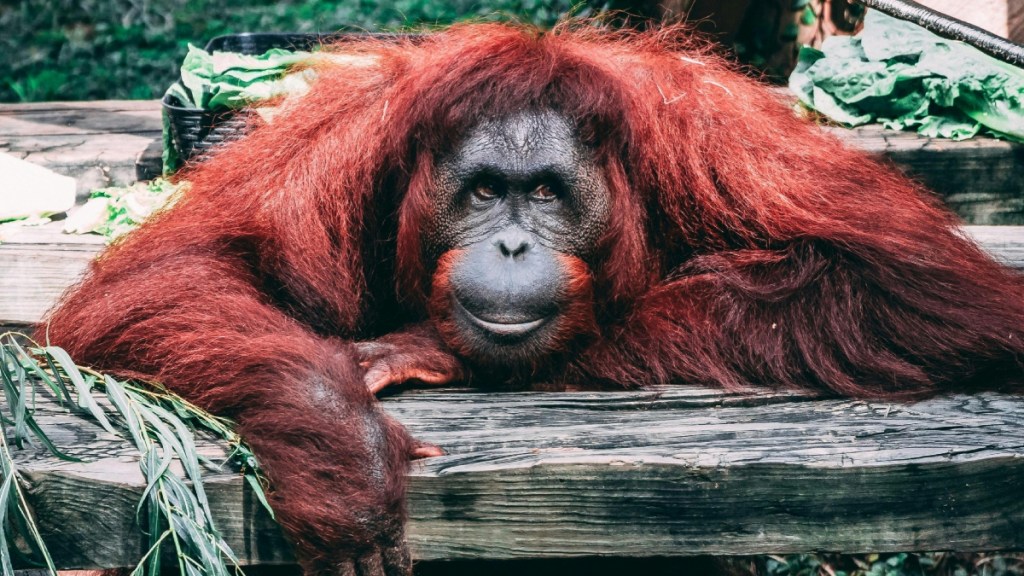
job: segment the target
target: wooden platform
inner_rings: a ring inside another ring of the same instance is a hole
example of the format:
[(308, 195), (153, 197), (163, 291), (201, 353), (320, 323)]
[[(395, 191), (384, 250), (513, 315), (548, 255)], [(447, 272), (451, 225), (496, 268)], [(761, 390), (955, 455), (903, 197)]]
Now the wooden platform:
[(0, 152), (8, 153), (46, 167), (59, 173), (76, 178), (79, 198), (85, 199), (91, 189), (114, 185), (126, 185), (135, 182), (140, 174), (150, 178), (160, 173), (160, 156), (161, 118), (159, 101), (140, 101), (54, 102), (23, 104), (0, 104)]
[(55, 222), (42, 226), (21, 227), (4, 230), (0, 240), (0, 295), (0, 326), (36, 323), (48, 309), (55, 303), (62, 293), (82, 275), (89, 263), (105, 245), (104, 237), (97, 235), (71, 235), (61, 233), (63, 222)]
[[(450, 455), (423, 461), (411, 471), (409, 541), (420, 560), (544, 558), (591, 556), (641, 557), (838, 551), (842, 552), (1024, 549), (1024, 399), (991, 394), (946, 397), (909, 405), (877, 404), (844, 400), (819, 400), (791, 394), (739, 395), (683, 386), (640, 392), (606, 393), (484, 393), (454, 390), (408, 391), (384, 402), (385, 408), (420, 438), (444, 446)], [(37, 416), (56, 444), (87, 460), (85, 464), (64, 463), (37, 451), (15, 451), (16, 462), (27, 472), (32, 503), (59, 566), (71, 569), (133, 565), (144, 549), (134, 512), (144, 486), (133, 449), (93, 424), (51, 408)], [(288, 564), (292, 557), (278, 530), (237, 475), (209, 472), (206, 483), (219, 529), (245, 563)], [(219, 449), (207, 442), (201, 451), (214, 456)]]

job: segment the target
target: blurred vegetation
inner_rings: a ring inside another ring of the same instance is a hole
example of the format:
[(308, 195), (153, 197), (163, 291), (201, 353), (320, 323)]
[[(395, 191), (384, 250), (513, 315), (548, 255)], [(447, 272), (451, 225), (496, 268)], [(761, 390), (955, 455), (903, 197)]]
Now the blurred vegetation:
[(833, 554), (754, 557), (745, 561), (733, 561), (730, 569), (721, 571), (730, 576), (1020, 576), (1024, 575), (1024, 555), (1009, 553), (1005, 554), (955, 553), (942, 552), (938, 553), (910, 554), (906, 553), (890, 554), (843, 555)]
[[(176, 77), (189, 42), (201, 47), (218, 35), (245, 32), (287, 32), (386, 31), (443, 25), (462, 20), (516, 19), (548, 27), (567, 14), (589, 16), (611, 11), (623, 11), (644, 17), (661, 18), (658, 0), (450, 0), (436, 3), (429, 0), (249, 0), (0, 0), (0, 47), (5, 57), (0, 59), (0, 102), (65, 100), (158, 99)], [(668, 18), (689, 12), (700, 30), (716, 36), (735, 50), (741, 60), (777, 79), (785, 77), (795, 60), (797, 31), (814, 25), (816, 11), (825, 9), (823, 0), (682, 0), (689, 8), (679, 14), (669, 11)]]
[(514, 18), (542, 25), (551, 25), (564, 13), (587, 15), (608, 7), (600, 0), (577, 2), (570, 0), (459, 0), (440, 2), (425, 0), (317, 0), (305, 2), (284, 0), (6, 0), (0, 2), (0, 92), (0, 102), (63, 100), (134, 99), (158, 98), (175, 78), (189, 42), (201, 46), (217, 35), (244, 32), (332, 32), (344, 29), (374, 31), (424, 25), (442, 25), (469, 18), (479, 19)]

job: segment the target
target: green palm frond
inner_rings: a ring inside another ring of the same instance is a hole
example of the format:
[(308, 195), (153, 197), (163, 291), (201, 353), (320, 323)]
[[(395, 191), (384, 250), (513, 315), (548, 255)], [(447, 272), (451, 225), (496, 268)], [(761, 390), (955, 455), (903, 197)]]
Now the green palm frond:
[[(58, 458), (71, 461), (81, 461), (56, 447), (35, 419), (37, 393), (46, 395), (65, 409), (95, 421), (98, 425), (134, 444), (140, 455), (139, 465), (147, 484), (137, 510), (140, 526), (148, 538), (149, 548), (132, 575), (159, 576), (164, 546), (172, 547), (181, 576), (229, 576), (240, 571), (238, 559), (216, 529), (202, 480), (202, 467), (231, 466), (241, 470), (257, 498), (270, 511), (256, 459), (235, 431), (231, 422), (208, 413), (157, 384), (120, 380), (77, 365), (63, 349), (52, 346), (40, 346), (21, 333), (0, 334), (0, 377), (6, 404), (0, 411), (0, 526), (0, 562), (4, 576), (14, 576), (12, 554), (27, 562), (39, 565), (55, 575), (56, 569), (39, 532), (22, 489), (21, 480), (10, 451), (12, 445), (19, 450), (37, 441)], [(203, 430), (226, 442), (230, 451), (224, 463), (211, 462), (196, 451), (194, 431)], [(176, 460), (181, 464), (183, 476), (170, 465)], [(14, 544), (23, 542), (27, 551)]]

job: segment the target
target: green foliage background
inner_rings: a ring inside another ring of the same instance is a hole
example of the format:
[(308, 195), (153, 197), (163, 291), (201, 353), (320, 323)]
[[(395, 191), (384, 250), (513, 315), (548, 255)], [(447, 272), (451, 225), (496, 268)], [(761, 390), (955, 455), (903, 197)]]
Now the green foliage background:
[(461, 0), (434, 2), (427, 0), (315, 0), (306, 2), (281, 0), (0, 0), (0, 102), (158, 98), (174, 79), (189, 42), (201, 46), (217, 35), (244, 32), (332, 32), (344, 29), (374, 31), (424, 25), (441, 25), (468, 18), (482, 19), (513, 18), (548, 26), (569, 11), (583, 15), (605, 7), (599, 0), (590, 3), (568, 0)]

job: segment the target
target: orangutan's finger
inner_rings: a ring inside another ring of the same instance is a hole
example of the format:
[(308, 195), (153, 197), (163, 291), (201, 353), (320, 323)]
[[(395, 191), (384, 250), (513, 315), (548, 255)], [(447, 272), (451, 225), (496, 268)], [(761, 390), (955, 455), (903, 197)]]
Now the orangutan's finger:
[(422, 442), (418, 442), (410, 451), (410, 459), (415, 460), (432, 457), (437, 457), (446, 455), (446, 452), (439, 446), (430, 443)]
[(415, 381), (433, 385), (443, 385), (453, 382), (452, 375), (433, 370), (411, 367), (397, 368), (385, 363), (376, 365), (368, 370), (365, 376), (364, 381), (371, 393), (376, 394), (388, 387), (408, 382)]

